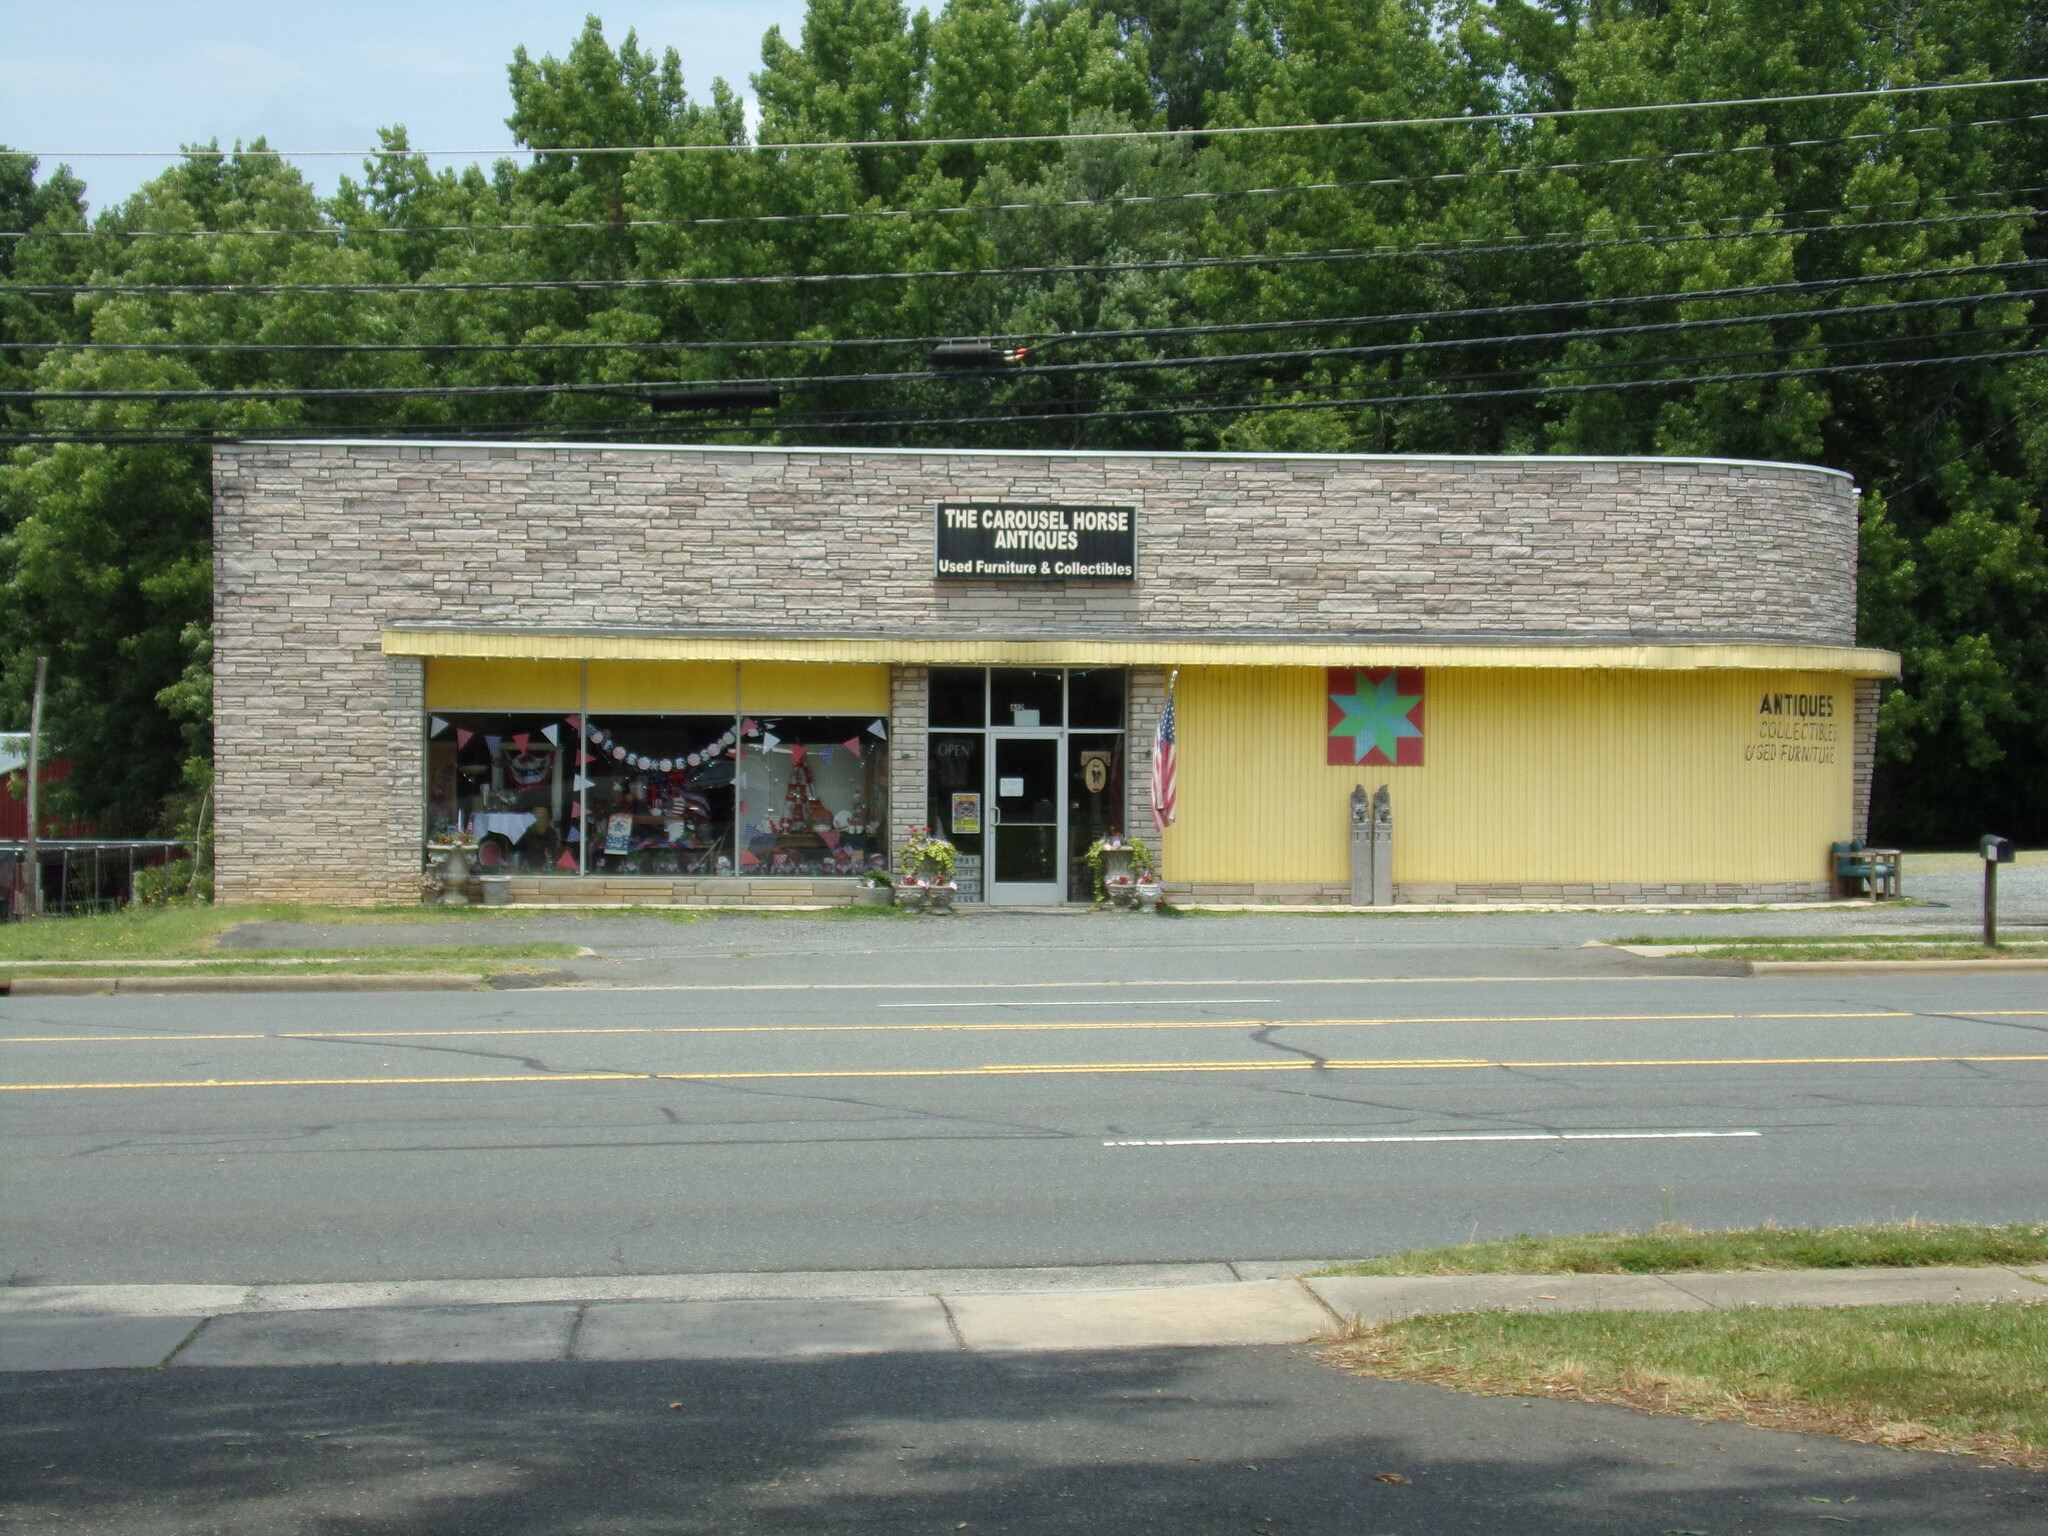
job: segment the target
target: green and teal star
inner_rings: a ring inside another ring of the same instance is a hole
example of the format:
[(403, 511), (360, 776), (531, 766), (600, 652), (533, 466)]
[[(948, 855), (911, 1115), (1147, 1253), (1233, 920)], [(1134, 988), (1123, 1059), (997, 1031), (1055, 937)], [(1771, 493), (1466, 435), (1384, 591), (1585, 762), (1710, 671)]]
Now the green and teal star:
[[(1355, 762), (1364, 763), (1376, 749), (1388, 763), (1395, 762), (1400, 739), (1422, 737), (1422, 730), (1409, 718), (1423, 696), (1399, 694), (1394, 674), (1391, 670), (1367, 693), (1362, 689), (1350, 694), (1331, 694), (1331, 701), (1343, 712), (1344, 718), (1330, 728), (1331, 737), (1353, 737)], [(1364, 683), (1367, 679), (1361, 674), (1356, 682)]]

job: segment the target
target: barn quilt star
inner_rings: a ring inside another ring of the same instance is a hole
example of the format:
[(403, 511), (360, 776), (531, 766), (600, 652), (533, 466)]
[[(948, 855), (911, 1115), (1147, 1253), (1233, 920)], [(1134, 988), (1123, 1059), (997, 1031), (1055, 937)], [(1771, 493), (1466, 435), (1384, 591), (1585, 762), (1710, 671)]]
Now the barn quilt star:
[(1419, 669), (1384, 669), (1376, 672), (1361, 669), (1353, 673), (1333, 671), (1330, 690), (1329, 759), (1332, 763), (1420, 765), (1423, 731), (1418, 718), (1423, 696)]

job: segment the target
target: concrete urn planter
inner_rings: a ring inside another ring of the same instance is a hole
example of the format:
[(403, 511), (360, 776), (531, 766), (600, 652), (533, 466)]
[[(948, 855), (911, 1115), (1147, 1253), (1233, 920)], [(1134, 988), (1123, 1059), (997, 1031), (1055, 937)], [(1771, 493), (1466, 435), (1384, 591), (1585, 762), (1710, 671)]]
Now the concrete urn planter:
[(436, 871), (442, 888), (434, 904), (445, 906), (462, 906), (471, 904), (466, 889), (472, 874), (471, 857), (473, 846), (464, 844), (429, 844), (429, 852), (437, 856)]

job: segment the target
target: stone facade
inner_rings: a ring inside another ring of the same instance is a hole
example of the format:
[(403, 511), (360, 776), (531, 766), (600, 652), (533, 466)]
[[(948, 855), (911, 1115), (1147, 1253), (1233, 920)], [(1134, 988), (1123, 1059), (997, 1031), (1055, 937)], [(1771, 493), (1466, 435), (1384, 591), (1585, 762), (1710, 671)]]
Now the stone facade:
[(1882, 698), (1882, 682), (1875, 678), (1859, 678), (1854, 681), (1852, 826), (1852, 838), (1867, 842), (1873, 777), (1876, 758), (1879, 710)]
[[(381, 653), (381, 631), (393, 628), (656, 634), (1552, 643), (1853, 643), (1856, 507), (1847, 478), (1815, 468), (1715, 461), (464, 446), (325, 443), (224, 444), (215, 454), (218, 887), (222, 900), (417, 900), (422, 666)], [(943, 582), (932, 575), (932, 504), (972, 498), (1130, 504), (1139, 507), (1140, 578), (1134, 583)], [(890, 760), (894, 835), (924, 819), (921, 670), (897, 670)], [(1127, 787), (1133, 832), (1149, 835), (1149, 746), (1164, 674), (1134, 674)]]

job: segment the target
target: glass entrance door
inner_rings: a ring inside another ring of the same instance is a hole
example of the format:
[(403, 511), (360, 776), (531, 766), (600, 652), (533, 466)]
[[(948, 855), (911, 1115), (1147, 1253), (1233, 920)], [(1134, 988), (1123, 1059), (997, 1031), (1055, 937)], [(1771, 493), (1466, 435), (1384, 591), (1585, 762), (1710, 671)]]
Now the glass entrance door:
[(1062, 771), (1062, 741), (1059, 733), (1038, 734), (991, 733), (990, 773), (993, 855), (988, 874), (988, 899), (992, 904), (1049, 905), (1063, 901), (1064, 785)]

